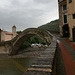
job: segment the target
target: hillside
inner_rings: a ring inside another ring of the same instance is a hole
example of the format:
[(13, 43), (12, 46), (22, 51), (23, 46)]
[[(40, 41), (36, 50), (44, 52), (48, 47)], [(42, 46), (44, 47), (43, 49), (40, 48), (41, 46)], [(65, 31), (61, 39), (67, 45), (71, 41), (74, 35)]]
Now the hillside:
[(39, 29), (43, 29), (48, 30), (52, 32), (59, 32), (59, 20), (58, 19), (53, 21), (52, 21), (48, 23), (38, 27)]

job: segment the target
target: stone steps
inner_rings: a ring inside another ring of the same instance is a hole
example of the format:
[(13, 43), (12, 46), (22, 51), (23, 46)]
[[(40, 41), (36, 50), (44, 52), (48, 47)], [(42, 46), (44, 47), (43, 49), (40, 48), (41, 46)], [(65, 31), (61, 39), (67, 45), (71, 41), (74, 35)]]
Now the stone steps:
[(51, 75), (52, 71), (52, 67), (55, 54), (56, 48), (56, 42), (52, 42), (50, 46), (45, 50), (44, 50), (41, 54), (36, 60), (37, 61), (34, 61), (30, 67), (31, 68), (28, 68), (27, 72), (23, 74), (26, 75)]

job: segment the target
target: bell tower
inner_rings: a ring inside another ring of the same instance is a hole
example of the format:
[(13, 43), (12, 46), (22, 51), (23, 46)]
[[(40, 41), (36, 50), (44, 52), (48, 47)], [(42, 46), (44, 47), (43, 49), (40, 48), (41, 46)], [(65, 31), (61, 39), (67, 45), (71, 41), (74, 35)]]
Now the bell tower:
[(12, 27), (13, 39), (16, 35), (16, 27), (15, 25)]

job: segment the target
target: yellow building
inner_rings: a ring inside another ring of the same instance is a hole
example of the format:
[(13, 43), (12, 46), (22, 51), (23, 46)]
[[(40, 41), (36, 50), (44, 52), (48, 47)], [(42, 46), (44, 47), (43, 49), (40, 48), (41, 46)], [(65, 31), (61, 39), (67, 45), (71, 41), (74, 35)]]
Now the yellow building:
[(75, 41), (75, 0), (58, 0), (59, 8), (59, 23), (60, 31), (60, 35), (64, 37), (69, 37), (70, 40)]

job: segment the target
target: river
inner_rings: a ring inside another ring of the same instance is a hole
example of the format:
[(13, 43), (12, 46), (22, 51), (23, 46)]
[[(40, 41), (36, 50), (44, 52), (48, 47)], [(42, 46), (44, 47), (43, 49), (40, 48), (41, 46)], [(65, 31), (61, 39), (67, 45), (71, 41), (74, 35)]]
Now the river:
[(33, 64), (31, 63), (35, 61), (35, 58), (2, 58), (4, 59), (0, 58), (0, 75), (23, 75), (24, 71), (25, 73), (28, 68), (28, 66), (29, 68), (31, 64)]

